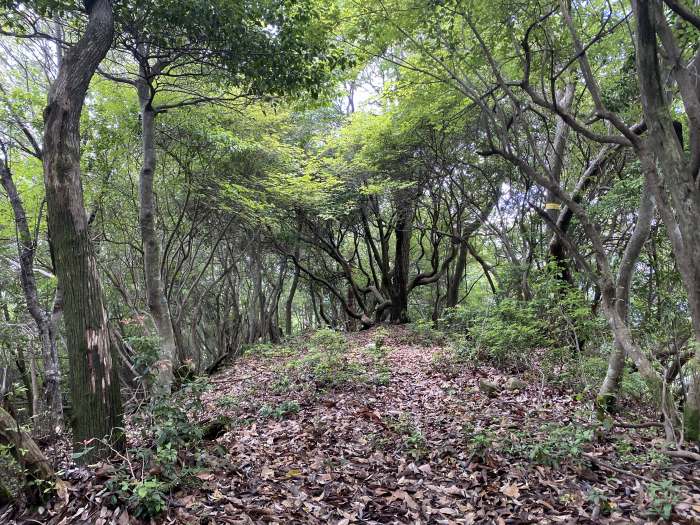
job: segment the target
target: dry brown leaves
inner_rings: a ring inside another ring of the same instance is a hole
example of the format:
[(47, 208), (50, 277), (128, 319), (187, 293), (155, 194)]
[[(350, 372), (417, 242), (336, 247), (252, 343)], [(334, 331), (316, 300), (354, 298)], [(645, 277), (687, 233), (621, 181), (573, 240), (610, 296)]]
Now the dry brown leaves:
[[(503, 385), (507, 378), (490, 369), (463, 369), (454, 377), (447, 377), (431, 366), (432, 355), (439, 349), (406, 345), (406, 333), (397, 328), (388, 339), (391, 381), (383, 386), (363, 383), (321, 393), (308, 384), (284, 383), (284, 358), (247, 357), (213, 378), (214, 389), (206, 394), (206, 418), (225, 413), (235, 420), (231, 428), (208, 446), (212, 463), (197, 476), (201, 486), (172, 493), (163, 523), (309, 523), (313, 524), (398, 523), (466, 524), (475, 523), (654, 523), (658, 521), (649, 511), (649, 493), (640, 477), (672, 480), (681, 492), (671, 520), (677, 523), (700, 523), (700, 483), (698, 465), (680, 460), (660, 467), (651, 463), (624, 464), (614, 444), (622, 435), (605, 436), (586, 444), (583, 452), (623, 471), (613, 472), (588, 461), (563, 461), (559, 468), (535, 463), (508, 448), (513, 435), (537, 436), (552, 423), (565, 427), (587, 424), (581, 416), (586, 407), (565, 394), (534, 385), (520, 391), (502, 390), (492, 399), (478, 390), (481, 378)], [(100, 485), (95, 474), (75, 470), (69, 477), (70, 512), (54, 516), (53, 523), (128, 523), (130, 518), (123, 509), (107, 510), (99, 502)], [(657, 429), (626, 429), (623, 436), (641, 459), (653, 446)], [(300, 412), (277, 418), (260, 415), (262, 405), (275, 406), (293, 399), (300, 404)], [(367, 361), (361, 350), (372, 340), (371, 331), (349, 336), (357, 359)], [(487, 429), (493, 443), (478, 450), (470, 439), (481, 429)]]

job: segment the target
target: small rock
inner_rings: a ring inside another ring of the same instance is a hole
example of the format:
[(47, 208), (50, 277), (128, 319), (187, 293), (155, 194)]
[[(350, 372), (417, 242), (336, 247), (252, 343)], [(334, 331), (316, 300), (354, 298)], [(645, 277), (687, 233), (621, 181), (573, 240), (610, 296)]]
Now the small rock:
[(527, 384), (523, 381), (515, 377), (510, 377), (506, 383), (505, 388), (512, 391), (517, 390), (522, 390), (526, 388)]
[(493, 397), (500, 391), (500, 387), (496, 384), (482, 379), (479, 383), (479, 389), (483, 392), (489, 397)]

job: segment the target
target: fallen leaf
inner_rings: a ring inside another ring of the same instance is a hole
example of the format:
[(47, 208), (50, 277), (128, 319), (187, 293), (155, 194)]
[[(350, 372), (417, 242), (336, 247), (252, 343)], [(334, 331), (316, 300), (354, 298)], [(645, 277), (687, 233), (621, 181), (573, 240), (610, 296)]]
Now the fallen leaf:
[(514, 498), (518, 498), (520, 494), (520, 490), (518, 486), (514, 484), (507, 484), (500, 488), (500, 492), (509, 497)]

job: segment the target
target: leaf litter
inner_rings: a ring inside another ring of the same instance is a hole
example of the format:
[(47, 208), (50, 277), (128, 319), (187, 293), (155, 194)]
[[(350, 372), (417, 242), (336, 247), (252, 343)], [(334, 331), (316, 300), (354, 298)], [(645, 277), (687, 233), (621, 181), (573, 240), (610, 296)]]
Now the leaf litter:
[[(661, 441), (658, 427), (602, 430), (596, 423), (590, 405), (563, 391), (513, 380), (493, 368), (462, 365), (448, 373), (434, 358), (444, 349), (413, 344), (405, 328), (392, 328), (385, 341), (390, 372), (386, 381), (357, 380), (332, 388), (320, 388), (307, 378), (290, 374), (286, 364), (299, 356), (291, 352), (244, 356), (212, 378), (200, 419), (211, 420), (224, 415), (230, 423), (215, 439), (206, 443), (207, 468), (196, 474), (198, 485), (184, 487), (168, 495), (167, 510), (153, 523), (206, 524), (306, 523), (347, 525), (355, 523), (497, 524), (542, 523), (665, 523), (658, 515), (664, 499), (651, 485), (664, 481), (676, 487), (669, 522), (683, 524), (700, 523), (700, 472), (698, 462), (666, 457), (657, 451)], [(120, 524), (139, 522), (123, 508), (109, 509), (104, 500), (104, 479), (113, 467), (103, 463), (93, 468), (66, 467), (60, 496), (27, 521), (0, 512), (0, 522)], [(365, 350), (372, 345), (372, 330), (349, 335), (350, 357), (367, 371), (373, 366)], [(500, 386), (495, 395), (479, 387), (483, 381)]]

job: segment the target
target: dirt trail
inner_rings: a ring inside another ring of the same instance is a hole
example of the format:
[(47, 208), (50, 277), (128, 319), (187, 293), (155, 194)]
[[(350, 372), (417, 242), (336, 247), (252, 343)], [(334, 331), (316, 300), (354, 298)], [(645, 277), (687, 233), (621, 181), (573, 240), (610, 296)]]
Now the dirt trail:
[[(519, 390), (503, 390), (490, 398), (478, 387), (482, 378), (502, 385), (507, 378), (494, 370), (452, 366), (435, 360), (440, 349), (405, 344), (407, 334), (399, 329), (387, 339), (390, 376), (387, 384), (354, 383), (325, 391), (288, 379), (283, 364), (295, 356), (246, 357), (214, 378), (215, 388), (206, 395), (206, 417), (224, 414), (232, 418), (232, 427), (212, 444), (220, 458), (199, 476), (204, 485), (194, 492), (173, 495), (178, 504), (170, 513), (170, 519), (184, 523), (201, 520), (217, 523), (601, 523), (655, 522), (648, 494), (650, 478), (671, 478), (677, 486), (675, 522), (696, 524), (700, 513), (700, 484), (696, 465), (679, 463), (658, 467), (644, 452), (657, 435), (653, 428), (614, 438), (629, 443), (624, 450), (640, 453), (640, 465), (626, 463), (615, 440), (599, 439), (590, 428), (589, 409), (570, 397), (535, 385)], [(352, 352), (360, 362), (373, 335), (367, 332), (351, 336)]]

